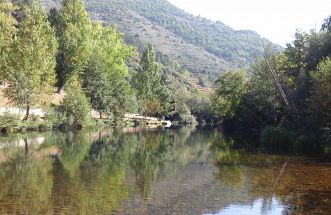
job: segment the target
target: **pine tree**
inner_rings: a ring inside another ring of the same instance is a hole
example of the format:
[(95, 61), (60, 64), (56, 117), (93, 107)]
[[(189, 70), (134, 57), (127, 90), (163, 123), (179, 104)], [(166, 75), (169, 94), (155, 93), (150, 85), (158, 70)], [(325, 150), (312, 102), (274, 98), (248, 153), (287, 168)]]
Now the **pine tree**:
[(23, 9), (24, 19), (20, 23), (18, 33), (13, 45), (13, 49), (11, 54), (13, 62), (11, 63), (12, 67), (10, 71), (6, 75), (7, 80), (10, 82), (10, 87), (5, 90), (6, 96), (21, 108), (26, 108), (26, 115), (25, 119), (27, 120), (29, 116), (29, 111), (31, 107), (39, 103), (42, 97), (52, 92), (55, 80), (55, 74), (54, 70), (56, 61), (55, 59), (57, 48), (57, 44), (54, 32), (47, 19), (46, 13), (42, 7), (40, 0), (28, 0), (22, 5)]
[(152, 44), (147, 44), (146, 48), (142, 54), (140, 62), (140, 66), (137, 72), (133, 78), (133, 85), (137, 91), (137, 96), (142, 104), (142, 108), (144, 113), (148, 115), (155, 115), (153, 116), (162, 115), (166, 115), (170, 112), (170, 108), (171, 96), (168, 88), (165, 83), (166, 79), (167, 78), (161, 77), (159, 65), (156, 61), (156, 56), (154, 48)]
[(160, 76), (158, 64), (156, 62), (156, 57), (154, 48), (152, 44), (147, 44), (146, 48), (142, 54), (142, 56), (140, 62), (140, 67), (137, 74), (135, 78), (134, 84), (138, 92), (139, 97), (140, 97), (145, 101), (150, 100), (153, 98), (157, 97), (157, 93), (159, 88), (160, 88), (161, 82), (161, 78)]

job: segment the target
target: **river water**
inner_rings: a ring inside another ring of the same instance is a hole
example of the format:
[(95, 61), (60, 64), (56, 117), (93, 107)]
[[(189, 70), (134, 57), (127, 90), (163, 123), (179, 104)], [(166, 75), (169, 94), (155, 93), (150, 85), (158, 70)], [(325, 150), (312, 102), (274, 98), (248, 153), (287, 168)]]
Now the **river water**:
[(305, 156), (266, 150), (256, 144), (247, 143), (244, 139), (238, 140), (223, 136), (221, 130), (208, 128), (184, 128), (175, 129), (150, 129), (134, 128), (85, 131), (74, 133), (50, 133), (19, 135), (11, 137), (0, 137), (0, 214), (12, 214), (33, 215), (37, 214), (72, 215), (80, 214), (93, 215), (111, 215), (116, 214), (141, 215), (145, 214), (156, 215), (168, 214), (173, 215), (288, 215), (296, 214), (309, 215), (331, 215), (331, 163), (326, 159), (314, 156)]

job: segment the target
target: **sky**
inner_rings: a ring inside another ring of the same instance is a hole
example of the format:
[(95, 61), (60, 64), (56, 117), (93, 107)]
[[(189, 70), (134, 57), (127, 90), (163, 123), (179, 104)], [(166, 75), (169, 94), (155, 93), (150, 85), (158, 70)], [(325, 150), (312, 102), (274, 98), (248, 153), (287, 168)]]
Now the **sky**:
[(229, 26), (237, 30), (247, 29), (256, 31), (257, 33), (273, 42), (283, 46), (293, 41), (295, 33), (297, 29), (308, 32), (312, 29), (319, 31), (324, 19), (331, 15), (331, 0), (168, 0), (173, 4), (186, 11), (194, 15), (198, 15), (216, 21), (220, 21)]

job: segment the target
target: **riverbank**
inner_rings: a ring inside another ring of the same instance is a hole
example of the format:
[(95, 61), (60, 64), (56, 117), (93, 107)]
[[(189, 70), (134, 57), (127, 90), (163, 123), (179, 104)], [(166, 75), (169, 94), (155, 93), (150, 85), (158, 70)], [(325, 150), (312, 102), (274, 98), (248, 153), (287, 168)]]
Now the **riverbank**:
[(125, 114), (124, 118), (118, 123), (113, 122), (111, 119), (105, 118), (98, 119), (95, 114), (91, 114), (91, 118), (87, 124), (83, 126), (79, 125), (70, 125), (66, 124), (59, 119), (59, 117), (49, 115), (44, 111), (40, 109), (41, 115), (32, 115), (29, 120), (22, 120), (22, 112), (18, 109), (11, 109), (17, 114), (11, 114), (7, 112), (0, 113), (0, 134), (22, 133), (38, 131), (63, 130), (79, 130), (84, 127), (118, 127), (116, 126), (127, 127), (141, 126), (152, 127), (170, 127), (172, 124), (172, 122), (153, 117), (148, 117), (137, 114)]

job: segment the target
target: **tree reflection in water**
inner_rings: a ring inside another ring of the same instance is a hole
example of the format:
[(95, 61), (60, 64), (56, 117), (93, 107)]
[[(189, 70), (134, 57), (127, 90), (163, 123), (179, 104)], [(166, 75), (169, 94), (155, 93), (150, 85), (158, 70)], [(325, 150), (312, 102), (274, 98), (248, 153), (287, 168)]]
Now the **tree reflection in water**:
[[(213, 213), (237, 210), (242, 205), (243, 210), (248, 205), (259, 207), (261, 214), (271, 214), (281, 207), (283, 214), (330, 214), (331, 206), (330, 165), (302, 157), (264, 153), (259, 150), (250, 153), (236, 140), (222, 135), (218, 130), (208, 129), (183, 128), (170, 130), (154, 130), (134, 129), (128, 130), (113, 129), (102, 131), (85, 131), (74, 133), (50, 133), (42, 135), (42, 143), (39, 135), (31, 135), (6, 138), (1, 138), (0, 157), (0, 214), (129, 214), (133, 212), (137, 214), (194, 214)], [(289, 157), (290, 159), (283, 174), (279, 177), (282, 167)]]

